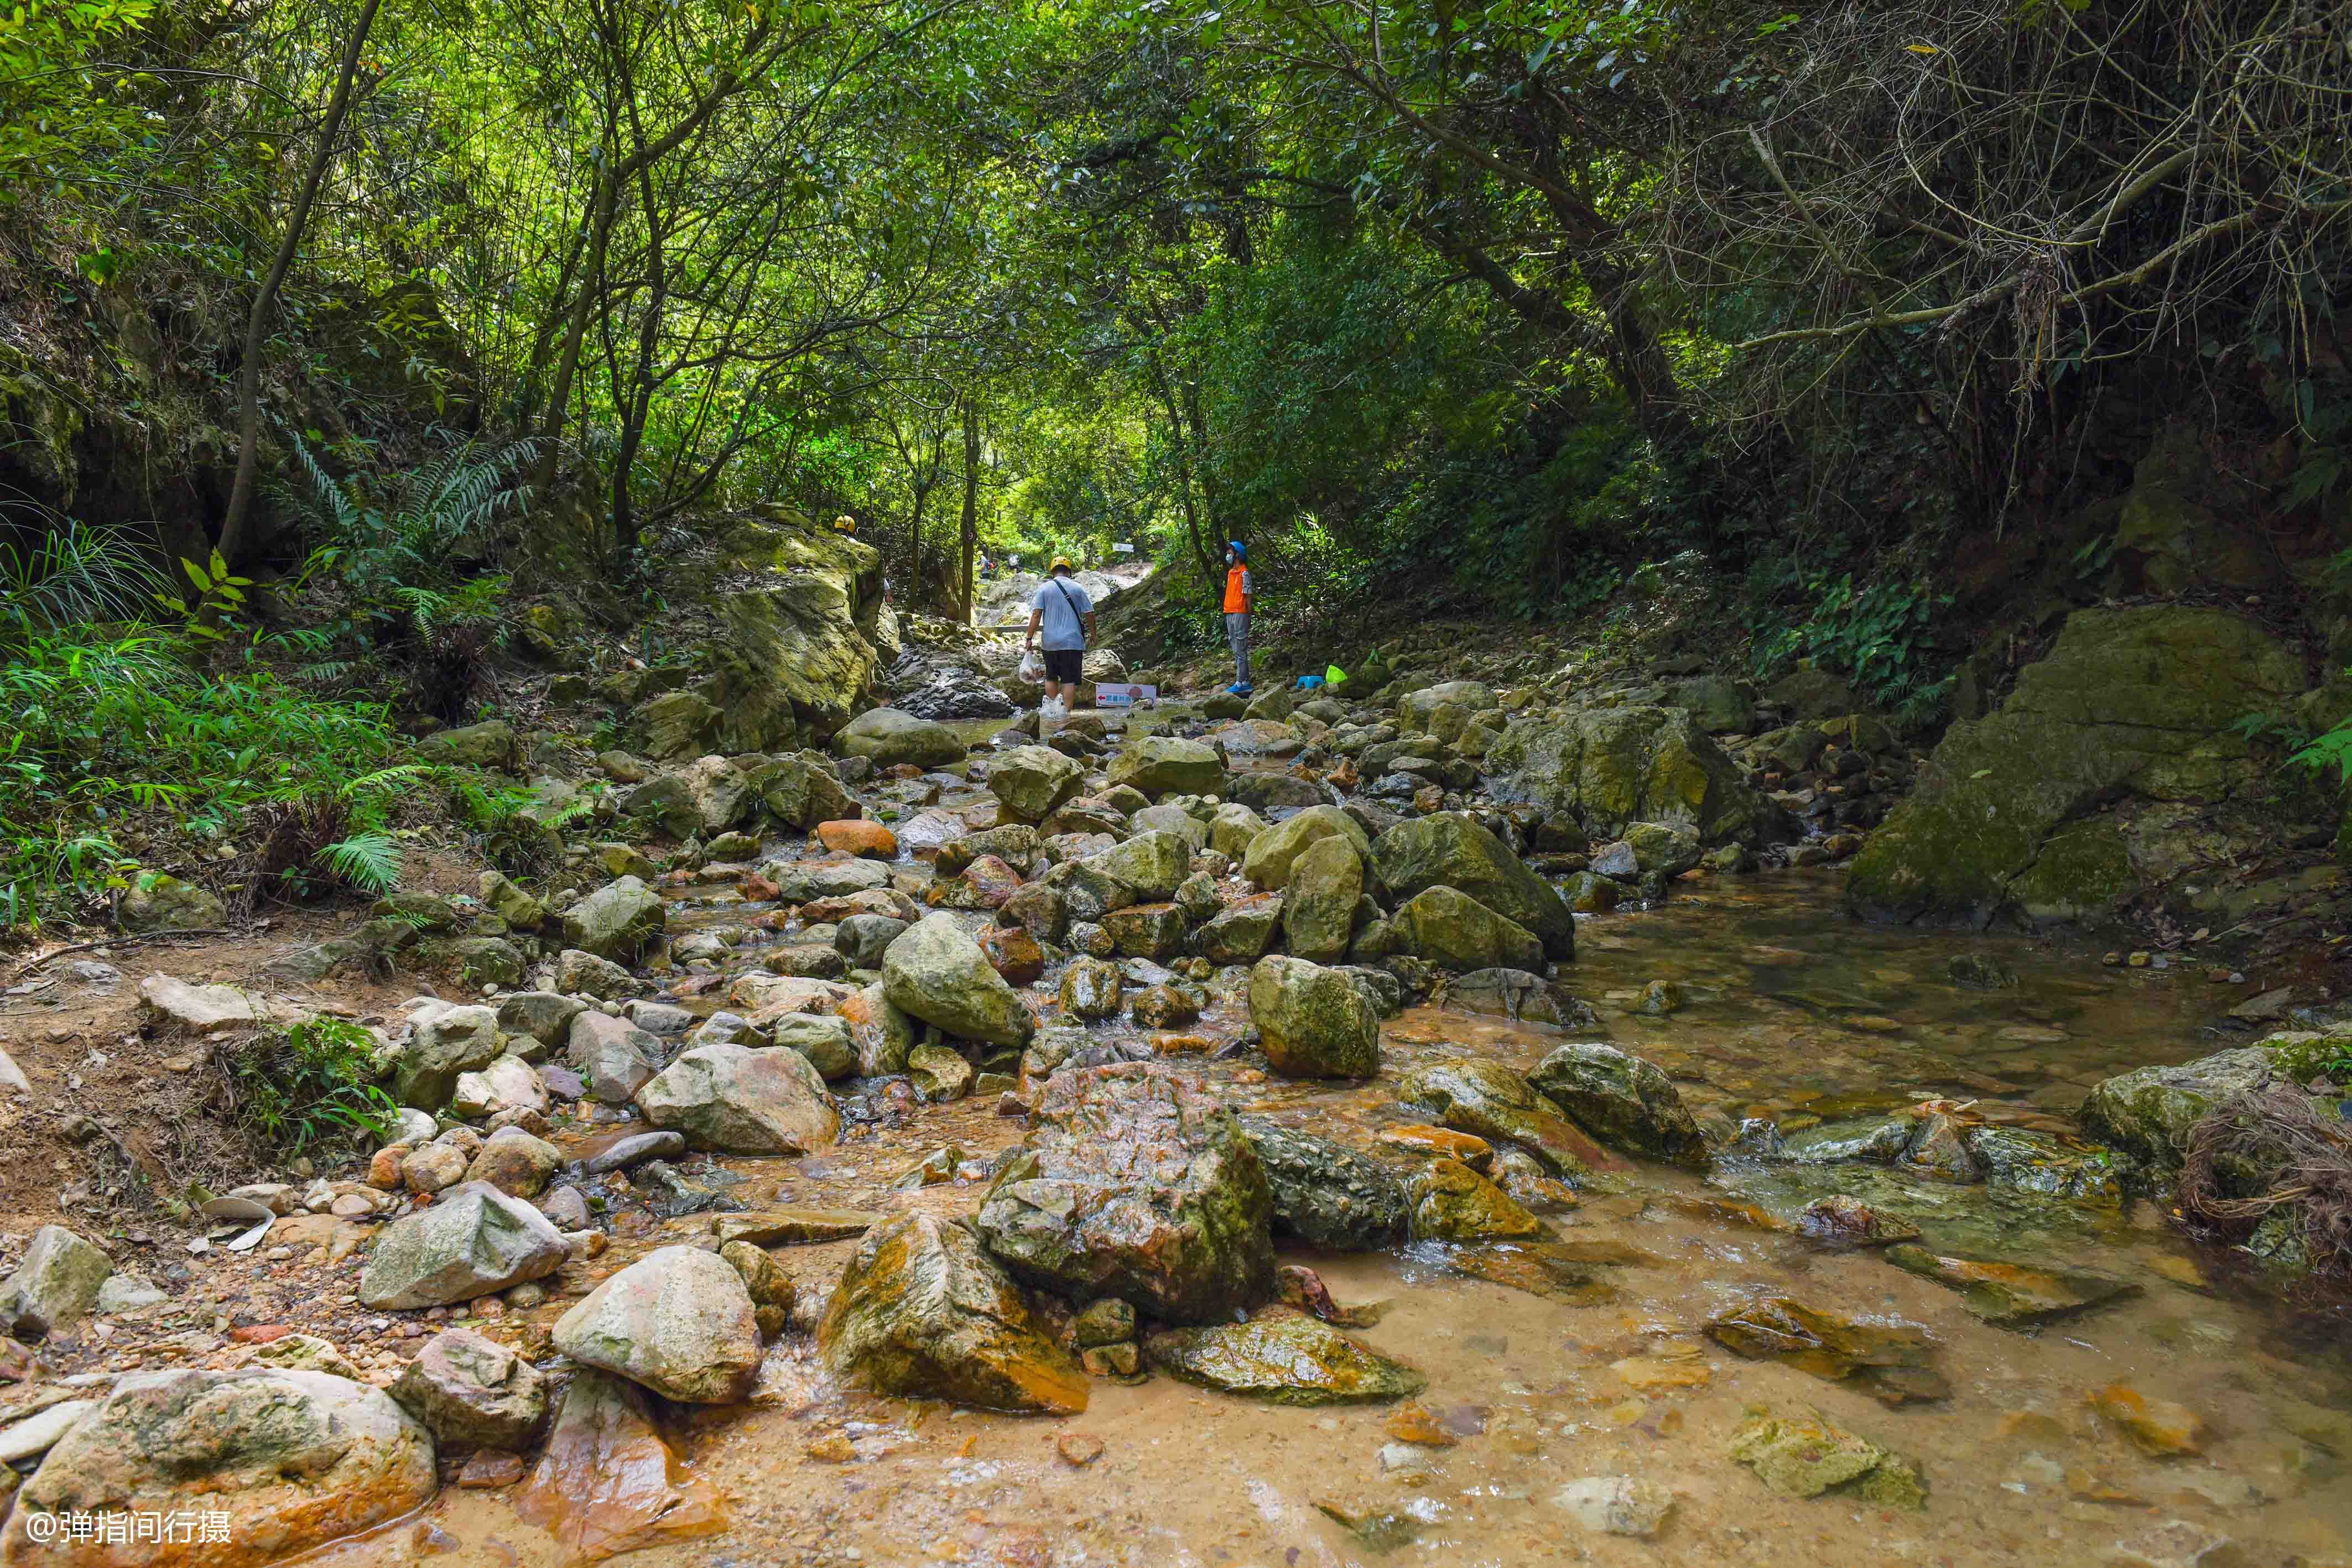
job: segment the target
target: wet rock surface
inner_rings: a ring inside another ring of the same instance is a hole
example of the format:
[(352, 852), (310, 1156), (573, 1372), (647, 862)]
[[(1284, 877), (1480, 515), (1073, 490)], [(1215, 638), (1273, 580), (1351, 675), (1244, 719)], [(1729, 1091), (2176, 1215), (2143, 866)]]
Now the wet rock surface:
[(731, 1404), (748, 1393), (761, 1354), (752, 1302), (740, 1272), (715, 1253), (677, 1245), (658, 1249), (611, 1277), (556, 1322), (552, 1342), (575, 1362), (617, 1374), (670, 1400), (691, 1404)]
[[(256, 1568), (405, 1514), (431, 1499), (436, 1490), (434, 1443), (426, 1432), (380, 1390), (325, 1373), (297, 1371), (191, 1371), (141, 1372), (124, 1379), (103, 1403), (64, 1436), (21, 1490), (0, 1537), (0, 1561), (111, 1567), (131, 1562), (222, 1568)], [(133, 1557), (117, 1543), (56, 1533), (59, 1516), (163, 1515), (184, 1511), (226, 1514), (224, 1543), (150, 1542)]]
[(1115, 1294), (1171, 1322), (1209, 1321), (1263, 1301), (1272, 1293), (1271, 1197), (1255, 1151), (1237, 1122), (1190, 1075), (1144, 1063), (1080, 1069), (1055, 1077), (1036, 1107), (1037, 1130), (997, 1174), (975, 1220), (984, 1245), (1020, 1278), (1086, 1300)]
[(942, 1398), (990, 1409), (1076, 1415), (1087, 1406), (1088, 1384), (1070, 1355), (1035, 1326), (1019, 1288), (966, 1225), (911, 1214), (870, 1232), (843, 1273), (817, 1332), (821, 1354), (837, 1376), (879, 1392)]
[(1420, 1394), (1428, 1385), (1425, 1376), (1331, 1326), (1289, 1312), (1264, 1312), (1246, 1322), (1166, 1331), (1145, 1341), (1144, 1357), (1152, 1368), (1181, 1380), (1223, 1392), (1279, 1404), (1308, 1406), (1384, 1402)]

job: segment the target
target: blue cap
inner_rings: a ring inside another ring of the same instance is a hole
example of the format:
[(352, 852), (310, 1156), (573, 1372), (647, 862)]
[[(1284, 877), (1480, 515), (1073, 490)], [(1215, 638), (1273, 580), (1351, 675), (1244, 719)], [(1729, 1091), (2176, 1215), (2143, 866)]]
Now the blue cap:
[(1246, 559), (1246, 549), (1243, 543), (1237, 539), (1228, 540), (1228, 547), (1237, 558)]

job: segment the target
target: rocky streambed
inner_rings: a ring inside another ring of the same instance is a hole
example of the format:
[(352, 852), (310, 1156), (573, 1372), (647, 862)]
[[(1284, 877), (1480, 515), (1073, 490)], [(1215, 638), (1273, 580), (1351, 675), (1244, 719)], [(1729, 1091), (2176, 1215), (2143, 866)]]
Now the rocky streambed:
[[(27, 1341), (0, 1390), (0, 1448), (26, 1470), (0, 1562), (242, 1563), (356, 1529), (322, 1561), (559, 1564), (632, 1551), (646, 1563), (2336, 1563), (2352, 1552), (2352, 1376), (2329, 1316), (2293, 1310), (2247, 1253), (2192, 1248), (2153, 1198), (2168, 1177), (2122, 1124), (2093, 1137), (2078, 1110), (2114, 1076), (2248, 1044), (2215, 1030), (2240, 994), (2197, 968), (2111, 966), (2081, 943), (1860, 928), (1839, 915), (1840, 873), (1743, 869), (1794, 824), (1698, 732), (1640, 714), (1505, 748), (1537, 755), (1530, 803), (1491, 800), (1466, 763), (1505, 737), (1487, 694), (1452, 689), (1385, 715), (1339, 709), (1227, 718), (1214, 746), (1081, 723), (1037, 746), (871, 713), (844, 732), (848, 760), (715, 758), (637, 778), (612, 809), (655, 828), (606, 855), (612, 882), (543, 904), (491, 882), (452, 917), (537, 966), (475, 1003), (424, 998), (383, 1023), (407, 1125), (362, 1173), (245, 1195), (285, 1214), (254, 1252), (209, 1247), (142, 1297), (98, 1248), (47, 1232), (4, 1291)], [(35, 1541), (30, 1521), (227, 1496), (244, 1546), (203, 1556)], [(153, 984), (157, 1036), (238, 1028), (285, 999)]]

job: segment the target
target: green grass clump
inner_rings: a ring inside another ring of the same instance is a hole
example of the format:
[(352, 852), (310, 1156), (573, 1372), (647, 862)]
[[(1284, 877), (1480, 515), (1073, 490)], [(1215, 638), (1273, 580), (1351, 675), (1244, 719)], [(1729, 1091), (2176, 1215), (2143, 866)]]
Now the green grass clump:
[(397, 1120), (398, 1106), (375, 1082), (376, 1038), (361, 1026), (332, 1018), (314, 1017), (223, 1049), (217, 1060), (228, 1105), (228, 1120), (249, 1142), (255, 1153), (275, 1159), (362, 1152), (389, 1134)]

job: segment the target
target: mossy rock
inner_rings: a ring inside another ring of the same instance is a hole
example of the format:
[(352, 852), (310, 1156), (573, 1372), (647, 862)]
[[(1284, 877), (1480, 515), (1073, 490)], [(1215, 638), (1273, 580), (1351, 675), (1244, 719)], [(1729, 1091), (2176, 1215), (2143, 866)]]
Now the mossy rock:
[(1421, 1394), (1428, 1385), (1425, 1376), (1328, 1324), (1297, 1313), (1277, 1311), (1244, 1322), (1219, 1323), (1158, 1333), (1145, 1343), (1143, 1356), (1151, 1368), (1187, 1383), (1278, 1404), (1298, 1406), (1383, 1403)]
[(2071, 615), (2049, 659), (2025, 668), (2006, 706), (1988, 719), (1954, 724), (1913, 791), (1870, 838), (1849, 876), (1847, 902), (1855, 913), (1870, 920), (1987, 925), (1996, 920), (2022, 920), (2028, 897), (2045, 908), (2082, 908), (2103, 901), (2116, 885), (2116, 855), (2088, 829), (2078, 829), (2040, 876), (2029, 876), (2055, 831), (2119, 795), (2195, 802), (2220, 800), (2250, 784), (2258, 774), (2248, 742), (2232, 727), (2247, 713), (2275, 711), (2305, 686), (2300, 662), (2254, 623), (2226, 611), (2157, 604)]
[(1569, 813), (1595, 837), (1614, 837), (1633, 821), (1680, 822), (1697, 830), (1705, 844), (1755, 843), (1788, 836), (1786, 815), (1768, 798), (1747, 784), (1741, 769), (1685, 710), (1654, 706), (1584, 710), (1559, 719), (1523, 718), (1513, 721), (1485, 758), (1499, 799), (1537, 804), (1548, 814)]
[(2102, 925), (2113, 923), (2119, 904), (2140, 889), (2140, 878), (2130, 859), (2123, 831), (2113, 816), (2104, 814), (2063, 826), (2051, 835), (2033, 862), (2009, 884), (2011, 905), (2025, 923), (2038, 928), (2061, 925)]

